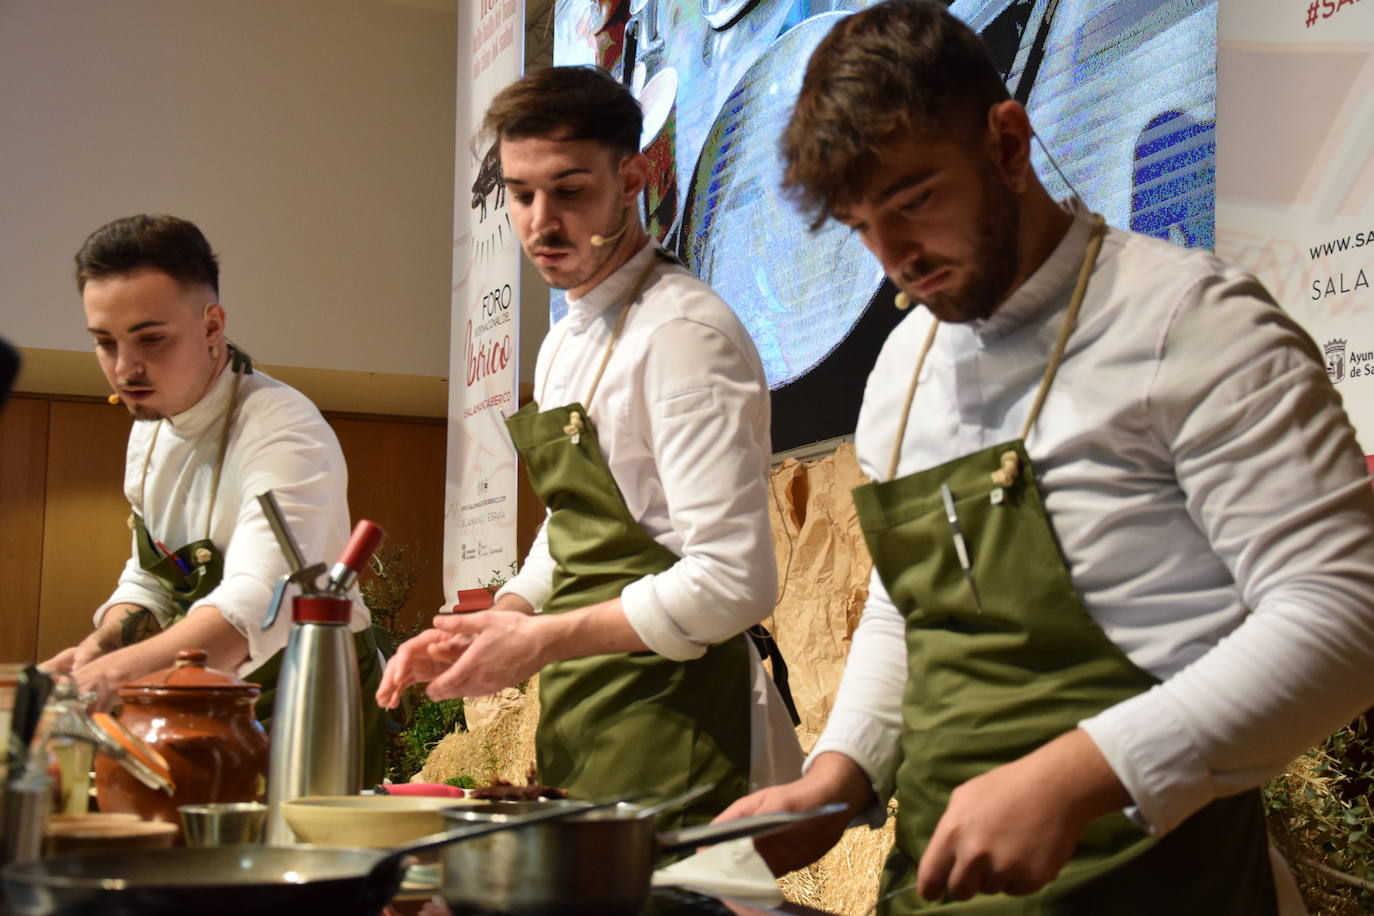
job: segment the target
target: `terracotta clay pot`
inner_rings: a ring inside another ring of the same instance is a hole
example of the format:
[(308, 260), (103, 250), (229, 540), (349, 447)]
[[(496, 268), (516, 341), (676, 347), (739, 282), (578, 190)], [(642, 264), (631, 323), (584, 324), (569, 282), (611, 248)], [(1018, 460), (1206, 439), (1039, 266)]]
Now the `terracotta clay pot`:
[(254, 703), (260, 693), (260, 687), (204, 665), (208, 654), (202, 650), (181, 650), (173, 668), (155, 672), (121, 687), (118, 693), (123, 703), (118, 722), (164, 758), (176, 789), (172, 795), (149, 788), (104, 754), (96, 756), (95, 773), (97, 799), (101, 812), (132, 812), (144, 819), (179, 824), (178, 806), (184, 804), (265, 801), (269, 752), (268, 736), (254, 714)]

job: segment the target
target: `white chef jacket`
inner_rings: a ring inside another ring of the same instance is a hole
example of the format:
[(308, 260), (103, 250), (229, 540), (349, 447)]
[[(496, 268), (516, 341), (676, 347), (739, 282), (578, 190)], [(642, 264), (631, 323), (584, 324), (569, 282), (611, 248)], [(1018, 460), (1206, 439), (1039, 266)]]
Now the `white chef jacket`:
[[(220, 585), (189, 608), (211, 605), (248, 641), (249, 657), (237, 673), (249, 674), (286, 645), (291, 626), (290, 592), (271, 631), (262, 630), (274, 586), (289, 566), (256, 498), (271, 489), (307, 562), (334, 562), (348, 538), (347, 471), (337, 437), (312, 403), (297, 391), (259, 371), (240, 376), (238, 404), (231, 427), (208, 536), (224, 555), (224, 575)], [(197, 404), (164, 421), (135, 421), (126, 451), (125, 493), (134, 511), (142, 516), (152, 537), (174, 550), (205, 536), (212, 477), (220, 452), (224, 415), (230, 403), (235, 374), (225, 369)], [(108, 607), (127, 602), (149, 609), (165, 626), (179, 610), (163, 587), (140, 567), (136, 542), (113, 595), (95, 612), (97, 624)], [(362, 630), (371, 622), (366, 607), (354, 597), (351, 630)], [(154, 449), (143, 482), (144, 463), (151, 445)]]
[[(711, 289), (680, 266), (660, 263), (630, 312), (589, 409), (601, 449), (630, 514), (653, 539), (681, 558), (673, 567), (628, 584), (620, 595), (628, 622), (651, 650), (675, 661), (699, 658), (709, 645), (741, 632), (770, 614), (776, 598), (776, 571), (767, 508), (770, 453), (770, 403), (763, 367), (750, 337), (732, 310)], [(534, 395), (542, 410), (586, 400), (621, 307), (645, 267), (658, 259), (649, 243), (584, 297), (568, 299), (568, 313), (549, 331), (537, 359)], [(795, 732), (775, 687), (752, 650), (753, 678), (751, 785), (759, 787), (793, 779), (800, 773), (801, 755)], [(497, 594), (515, 593), (539, 609), (550, 595), (555, 564), (542, 526), (521, 570)]]
[[(1374, 690), (1374, 499), (1359, 447), (1314, 344), (1253, 279), (1203, 251), (1186, 251), (1146, 236), (1108, 231), (1075, 329), (1027, 448), (1069, 571), (1091, 617), (1134, 663), (1164, 682), (1081, 723), (1136, 803), (1129, 813), (1154, 833), (1168, 831), (1213, 799), (1254, 787), (1370, 705)], [(1044, 265), (988, 320), (940, 327), (919, 384), (896, 475), (907, 475), (1018, 436), (1055, 341), (1089, 234), (1088, 214), (1078, 208), (1071, 229)], [(812, 755), (839, 750), (861, 765), (883, 800), (891, 794), (899, 754), (900, 706), (907, 668), (903, 620), (875, 574), (830, 720)], [(923, 308), (908, 316), (890, 335), (868, 381), (856, 436), (860, 466), (875, 480), (885, 479), (907, 384), (931, 318)]]

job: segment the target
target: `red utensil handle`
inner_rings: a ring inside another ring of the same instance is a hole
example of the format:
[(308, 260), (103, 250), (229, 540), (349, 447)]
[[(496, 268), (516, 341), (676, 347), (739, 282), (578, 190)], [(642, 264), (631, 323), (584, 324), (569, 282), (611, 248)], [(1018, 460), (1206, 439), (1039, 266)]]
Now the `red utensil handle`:
[(385, 531), (373, 521), (363, 519), (357, 523), (337, 563), (355, 572), (360, 571), (366, 565), (378, 548), (385, 537)]
[(467, 795), (464, 789), (443, 784), (423, 783), (405, 783), (385, 786), (386, 793), (399, 796), (418, 796), (463, 798)]

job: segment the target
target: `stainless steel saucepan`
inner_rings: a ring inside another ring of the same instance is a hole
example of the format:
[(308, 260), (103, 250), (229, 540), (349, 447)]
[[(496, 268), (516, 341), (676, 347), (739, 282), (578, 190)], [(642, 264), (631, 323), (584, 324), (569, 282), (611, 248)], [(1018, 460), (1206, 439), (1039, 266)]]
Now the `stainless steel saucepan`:
[[(443, 850), (443, 895), (455, 916), (475, 914), (509, 914), (513, 916), (627, 916), (640, 913), (649, 895), (652, 871), (663, 857), (740, 837), (761, 835), (806, 819), (839, 813), (846, 806), (834, 803), (803, 812), (778, 812), (663, 833), (655, 832), (654, 810), (631, 804), (622, 804), (449, 846)], [(501, 823), (526, 818), (531, 811), (577, 803), (545, 802), (493, 802), (487, 806), (446, 809), (442, 814), (447, 822), (457, 825)]]
[(517, 817), (467, 824), (451, 823), (452, 829), (391, 850), (308, 847), (244, 846), (137, 851), (128, 853), (71, 855), (7, 867), (1, 874), (10, 909), (17, 916), (241, 916), (251, 913), (320, 913), (335, 916), (375, 916), (399, 890), (408, 857), (490, 834), (597, 809), (584, 803), (564, 807), (548, 807)]

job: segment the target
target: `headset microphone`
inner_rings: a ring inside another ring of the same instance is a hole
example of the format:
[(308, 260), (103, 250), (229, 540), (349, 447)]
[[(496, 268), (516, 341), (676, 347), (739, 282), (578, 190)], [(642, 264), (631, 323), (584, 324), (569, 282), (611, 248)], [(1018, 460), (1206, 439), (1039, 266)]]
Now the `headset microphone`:
[(594, 247), (602, 247), (613, 242), (623, 235), (628, 230), (629, 224), (629, 214), (626, 212), (620, 229), (610, 236), (602, 236), (598, 234), (593, 234), (590, 238), (590, 244)]
[(117, 393), (113, 393), (107, 396), (107, 400), (110, 405), (117, 405), (121, 403), (121, 398)]
[(894, 305), (899, 310), (904, 311), (910, 308), (911, 304), (911, 300), (907, 293), (898, 290), (894, 298)]

